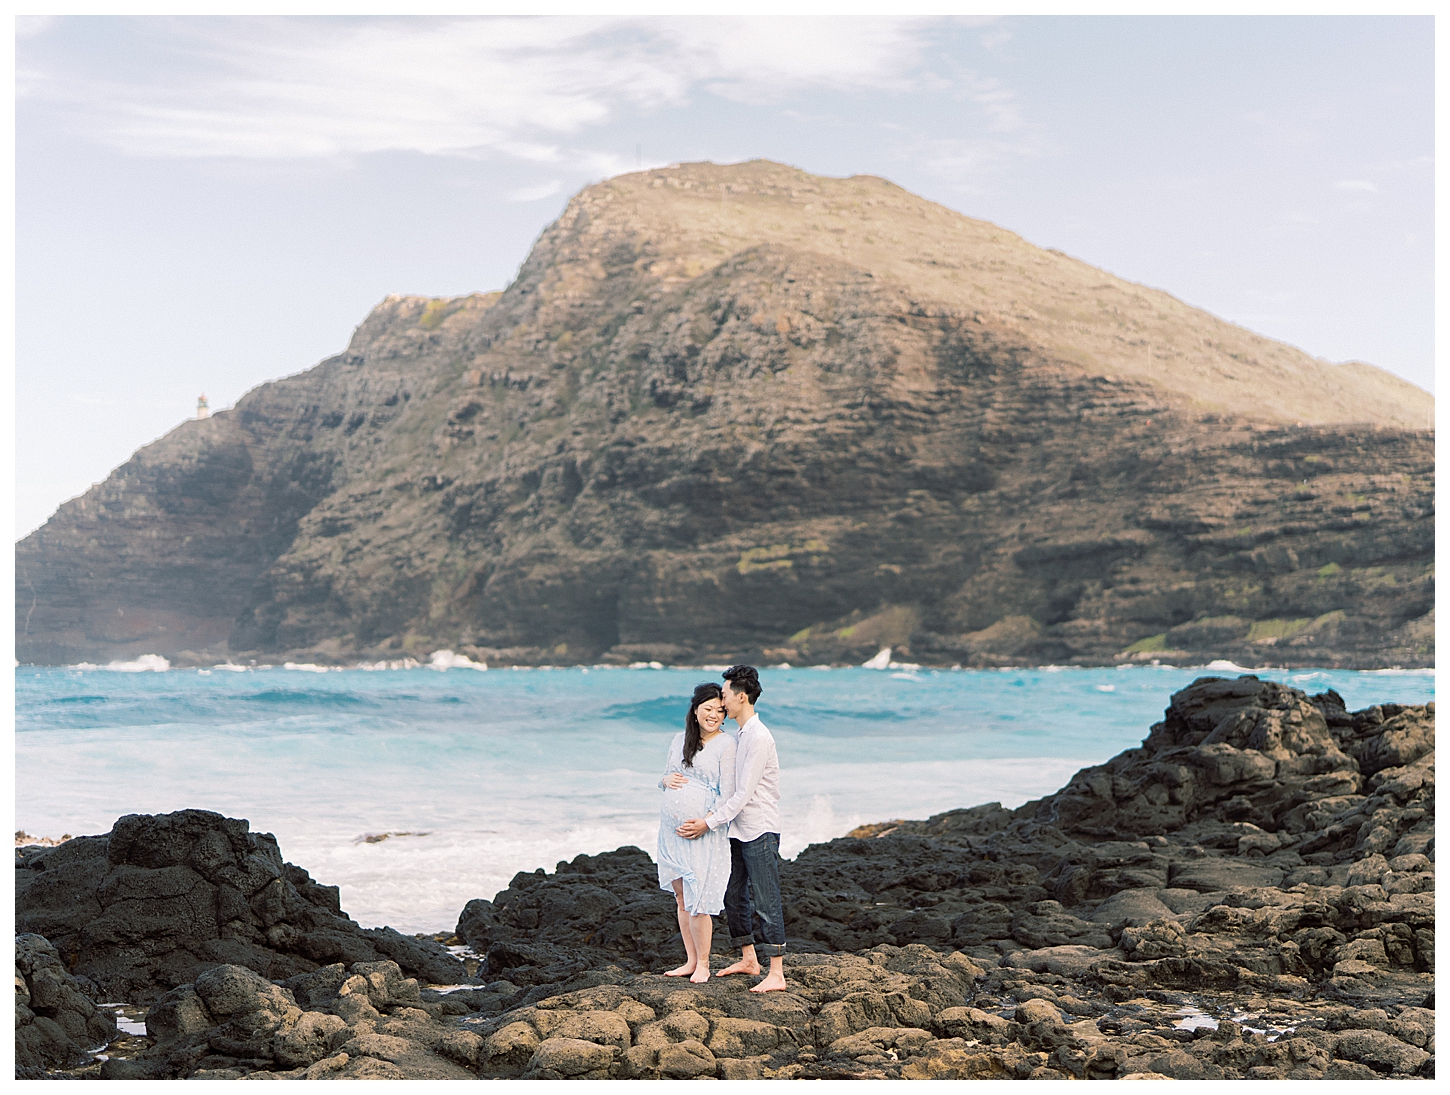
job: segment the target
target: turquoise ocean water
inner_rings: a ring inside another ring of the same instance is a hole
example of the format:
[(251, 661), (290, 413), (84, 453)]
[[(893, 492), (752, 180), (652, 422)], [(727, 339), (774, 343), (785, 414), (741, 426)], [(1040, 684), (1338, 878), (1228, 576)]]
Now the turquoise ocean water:
[[(123, 814), (199, 807), (250, 820), (253, 829), (275, 832), (286, 857), (342, 891), (343, 907), (364, 926), (387, 924), (408, 932), (450, 930), (468, 898), (493, 896), (516, 872), (631, 843), (654, 852), (660, 771), (694, 683), (718, 678), (718, 669), (416, 669), (319, 671), (281, 668), (143, 671), (22, 667), (16, 669), (16, 826), (41, 837), (103, 833)], [(1201, 675), (1236, 675), (1233, 667), (1048, 668), (1013, 670), (768, 669), (761, 672), (765, 691), (758, 709), (777, 738), (782, 767), (783, 855), (866, 823), (994, 801), (1013, 806), (1060, 788), (1075, 771), (1139, 743), (1175, 691)], [(1434, 697), (1432, 671), (1366, 672), (1256, 669), (1257, 674), (1313, 692), (1335, 688), (1353, 709), (1384, 701), (1424, 702)]]

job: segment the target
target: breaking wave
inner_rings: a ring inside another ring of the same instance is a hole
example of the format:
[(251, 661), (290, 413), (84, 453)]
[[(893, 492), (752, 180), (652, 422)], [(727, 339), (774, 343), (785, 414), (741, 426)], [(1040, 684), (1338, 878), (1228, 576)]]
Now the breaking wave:
[(172, 667), (166, 658), (159, 655), (147, 654), (130, 661), (115, 660), (104, 665), (82, 662), (67, 668), (78, 670), (102, 670), (114, 672), (136, 673), (147, 672), (166, 672)]

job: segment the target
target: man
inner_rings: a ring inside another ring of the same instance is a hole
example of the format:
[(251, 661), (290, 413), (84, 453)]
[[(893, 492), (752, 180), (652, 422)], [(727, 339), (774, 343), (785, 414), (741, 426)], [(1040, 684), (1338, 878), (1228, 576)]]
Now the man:
[(717, 977), (739, 973), (760, 974), (759, 954), (770, 958), (770, 973), (750, 991), (763, 992), (786, 989), (782, 963), (786, 940), (779, 882), (779, 768), (775, 741), (753, 708), (762, 691), (755, 667), (735, 665), (724, 672), (723, 701), (728, 716), (737, 723), (736, 786), (733, 795), (703, 819), (690, 819), (677, 828), (678, 835), (692, 840), (728, 824), (732, 869), (725, 896), (725, 912), (733, 946), (741, 949), (741, 960), (717, 973)]

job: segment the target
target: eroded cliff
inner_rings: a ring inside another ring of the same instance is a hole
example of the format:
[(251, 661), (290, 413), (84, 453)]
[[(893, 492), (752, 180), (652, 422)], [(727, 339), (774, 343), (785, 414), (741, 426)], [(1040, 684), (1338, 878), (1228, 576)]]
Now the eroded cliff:
[(254, 389), (232, 410), (178, 427), (17, 546), (17, 645), (21, 661), (67, 662), (160, 653), (179, 660), (394, 657), (446, 648), (513, 663), (657, 660), (857, 661), (888, 644), (909, 660), (978, 665), (1220, 657), (1320, 665), (1425, 665), (1433, 660), (1433, 406), (1430, 396), (1368, 365), (1333, 366), (871, 178), (829, 179), (758, 161), (726, 168), (702, 163), (621, 177), (583, 190), (541, 238), (507, 291), (443, 300), (390, 296), (359, 327), (346, 351), (305, 373)]

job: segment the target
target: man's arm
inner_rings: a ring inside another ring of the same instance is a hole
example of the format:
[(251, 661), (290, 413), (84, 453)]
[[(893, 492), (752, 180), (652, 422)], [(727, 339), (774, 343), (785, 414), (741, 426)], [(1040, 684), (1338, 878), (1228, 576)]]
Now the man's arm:
[(737, 816), (753, 796), (764, 773), (768, 759), (766, 743), (756, 735), (743, 745), (745, 756), (744, 772), (737, 771), (738, 780), (733, 794), (704, 819), (708, 827), (713, 830), (727, 824)]

